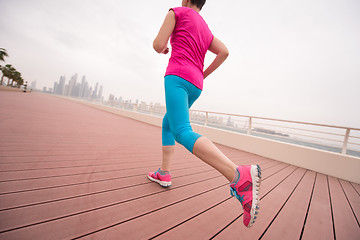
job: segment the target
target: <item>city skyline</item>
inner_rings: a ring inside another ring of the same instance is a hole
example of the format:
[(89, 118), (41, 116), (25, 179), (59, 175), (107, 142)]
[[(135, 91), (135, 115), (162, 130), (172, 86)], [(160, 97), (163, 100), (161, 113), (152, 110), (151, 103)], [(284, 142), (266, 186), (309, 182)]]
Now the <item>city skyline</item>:
[[(117, 96), (111, 93), (107, 96), (109, 97), (103, 96), (104, 87), (97, 81), (94, 89), (87, 80), (84, 74), (81, 79), (81, 83), (77, 81), (78, 77), (77, 73), (73, 74), (70, 79), (66, 84), (66, 76), (60, 76), (60, 80), (53, 83), (53, 88), (45, 87), (41, 90), (36, 88), (36, 80), (30, 83), (32, 90), (42, 91), (48, 93), (77, 98), (90, 99), (99, 100), (109, 102), (126, 103), (134, 103), (140, 106), (147, 103), (143, 101), (138, 98), (132, 99), (125, 99), (121, 96)], [(156, 106), (164, 106), (157, 102), (152, 102), (149, 104), (153, 104)]]
[(92, 88), (86, 80), (86, 76), (84, 74), (82, 77), (81, 83), (77, 82), (78, 76), (77, 72), (73, 75), (72, 75), (67, 85), (66, 82), (66, 77), (64, 76), (60, 76), (59, 82), (55, 81), (53, 87), (54, 88), (49, 88), (49, 90), (43, 89), (45, 92), (49, 92), (54, 94), (72, 97), (80, 98), (84, 98), (88, 99), (88, 98), (101, 100), (102, 98), (103, 100), (103, 86), (101, 85), (97, 82), (94, 89)]

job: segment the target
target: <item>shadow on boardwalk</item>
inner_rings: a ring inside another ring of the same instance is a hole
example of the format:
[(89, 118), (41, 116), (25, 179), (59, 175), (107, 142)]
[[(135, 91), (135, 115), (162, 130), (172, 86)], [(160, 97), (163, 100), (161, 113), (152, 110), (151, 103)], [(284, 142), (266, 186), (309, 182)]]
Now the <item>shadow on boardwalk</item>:
[(14, 92), (0, 92), (0, 239), (71, 239), (75, 238), (98, 239), (258, 239), (353, 239), (360, 239), (359, 219), (360, 215), (360, 186), (356, 184), (220, 145), (222, 151), (238, 164), (261, 164), (263, 180), (260, 191), (261, 198), (259, 219), (251, 229), (246, 229), (242, 223), (242, 210), (240, 204), (230, 197), (228, 183), (220, 174), (190, 154), (181, 146), (177, 145), (173, 168), (173, 187), (165, 189), (147, 180), (147, 173), (158, 168), (161, 158), (161, 128), (142, 123), (66, 100), (38, 93), (26, 94)]

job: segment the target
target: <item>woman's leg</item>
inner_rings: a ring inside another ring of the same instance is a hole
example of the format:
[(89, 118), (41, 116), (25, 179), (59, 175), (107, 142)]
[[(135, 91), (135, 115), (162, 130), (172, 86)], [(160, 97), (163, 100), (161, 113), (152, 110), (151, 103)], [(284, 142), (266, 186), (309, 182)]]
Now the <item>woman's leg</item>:
[[(162, 159), (161, 170), (166, 171), (170, 171), (171, 167), (171, 164), (173, 157), (175, 149), (175, 139), (172, 131), (171, 130), (168, 118), (168, 113), (166, 113), (163, 119), (162, 126)], [(177, 111), (172, 111), (172, 109), (179, 109), (179, 107), (178, 105), (174, 105), (172, 100), (167, 101), (167, 105), (173, 115), (175, 115), (174, 118), (180, 121), (188, 121), (189, 117), (188, 114), (188, 110), (196, 99), (191, 100), (189, 101), (187, 94), (184, 94), (183, 90), (180, 90), (181, 94), (178, 94), (179, 86), (180, 85), (176, 84), (177, 81), (171, 79), (168, 81), (175, 81), (173, 82), (169, 82), (174, 84), (168, 84), (165, 86), (166, 92), (168, 95), (167, 99), (174, 97), (175, 99), (179, 99), (183, 105), (180, 109), (182, 109), (184, 105), (188, 115), (184, 118), (177, 114)], [(190, 126), (190, 121), (189, 124)]]
[(166, 171), (170, 171), (171, 167), (171, 165), (175, 149), (175, 146), (163, 146), (162, 149), (162, 161), (161, 170)]
[[(166, 108), (167, 113), (163, 120), (168, 119), (169, 126), (174, 139), (181, 144), (191, 152), (194, 144), (201, 135), (198, 134), (192, 131), (189, 118), (189, 109), (194, 101), (200, 96), (201, 90), (197, 88), (189, 82), (177, 76), (170, 75), (165, 77), (165, 86)], [(163, 121), (163, 128), (167, 126), (165, 121)], [(164, 140), (163, 141), (163, 145), (165, 145)]]
[[(175, 140), (184, 146), (191, 152), (205, 162), (213, 167), (227, 178), (230, 183), (230, 189), (231, 195), (237, 198), (240, 202), (244, 210), (243, 221), (245, 226), (251, 227), (256, 220), (259, 208), (258, 205), (259, 190), (261, 178), (261, 168), (257, 165), (241, 166), (237, 166), (229, 159), (208, 139), (192, 131), (189, 118), (189, 109), (192, 104), (200, 95), (201, 91), (193, 85), (185, 80), (175, 76), (165, 76), (165, 89), (167, 113), (166, 118)], [(173, 151), (164, 155), (171, 158)]]
[[(185, 80), (175, 76), (167, 76), (165, 79), (165, 88), (167, 112), (166, 118), (176, 141), (183, 145), (191, 152), (205, 162), (213, 167), (226, 177), (231, 182), (234, 178), (237, 166), (229, 159), (208, 139), (192, 131), (189, 118), (189, 108), (201, 94), (201, 90), (196, 88), (195, 86)], [(163, 122), (163, 128), (164, 126), (164, 120)]]
[(213, 167), (223, 175), (231, 182), (234, 178), (237, 166), (220, 151), (210, 140), (205, 137), (200, 137), (195, 143), (193, 149), (193, 154), (208, 164)]
[(165, 114), (162, 124), (162, 159), (161, 170), (166, 171), (170, 171), (171, 167), (171, 164), (174, 153), (175, 147), (175, 140), (170, 129), (170, 126), (168, 120), (167, 114)]

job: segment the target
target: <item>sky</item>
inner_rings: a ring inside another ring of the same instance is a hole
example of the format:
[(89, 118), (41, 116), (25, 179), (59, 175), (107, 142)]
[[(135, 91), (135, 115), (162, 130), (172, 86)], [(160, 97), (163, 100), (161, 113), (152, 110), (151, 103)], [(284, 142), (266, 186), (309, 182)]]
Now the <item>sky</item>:
[[(231, 54), (221, 67), (205, 80), (203, 93), (193, 107), (195, 109), (281, 119), (346, 126), (360, 128), (360, 0), (259, 0), (255, 1), (235, 0), (212, 1), (208, 0), (201, 13), (215, 36), (225, 43)], [(165, 104), (164, 97), (163, 78), (170, 54), (164, 55), (156, 53), (151, 46), (169, 8), (181, 6), (181, 0), (141, 0), (135, 1), (113, 0), (0, 0), (0, 48), (5, 48), (9, 55), (5, 64), (12, 64), (29, 83), (36, 81), (37, 88), (50, 87), (64, 75), (67, 81), (77, 72), (79, 82), (84, 74), (91, 87), (98, 83), (103, 86), (103, 96), (107, 99), (110, 94), (127, 99)], [(209, 65), (215, 56), (209, 52), (205, 60), (205, 67)]]

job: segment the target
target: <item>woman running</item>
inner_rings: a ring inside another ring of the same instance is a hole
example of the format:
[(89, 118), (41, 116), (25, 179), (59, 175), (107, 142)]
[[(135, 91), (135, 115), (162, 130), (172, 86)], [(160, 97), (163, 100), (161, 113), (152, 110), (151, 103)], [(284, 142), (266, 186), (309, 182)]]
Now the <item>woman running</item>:
[[(148, 178), (164, 187), (171, 186), (171, 179), (170, 168), (176, 141), (182, 145), (189, 151), (221, 173), (230, 183), (230, 193), (239, 200), (244, 210), (243, 221), (246, 227), (251, 227), (255, 221), (258, 210), (258, 200), (261, 177), (261, 168), (257, 165), (237, 166), (220, 151), (209, 139), (194, 132), (191, 127), (189, 117), (189, 109), (200, 95), (203, 88), (203, 80), (219, 67), (229, 55), (228, 49), (220, 40), (214, 37), (206, 23), (199, 13), (206, 0), (182, 0), (182, 7), (170, 8), (156, 38), (152, 44), (156, 52), (164, 54), (169, 53), (168, 42), (170, 38), (172, 50), (168, 65), (166, 70), (164, 83), (165, 87), (166, 111), (162, 124), (162, 148), (163, 156), (161, 168), (157, 171), (149, 174)], [(208, 50), (216, 55), (212, 63), (203, 72), (205, 54)]]

